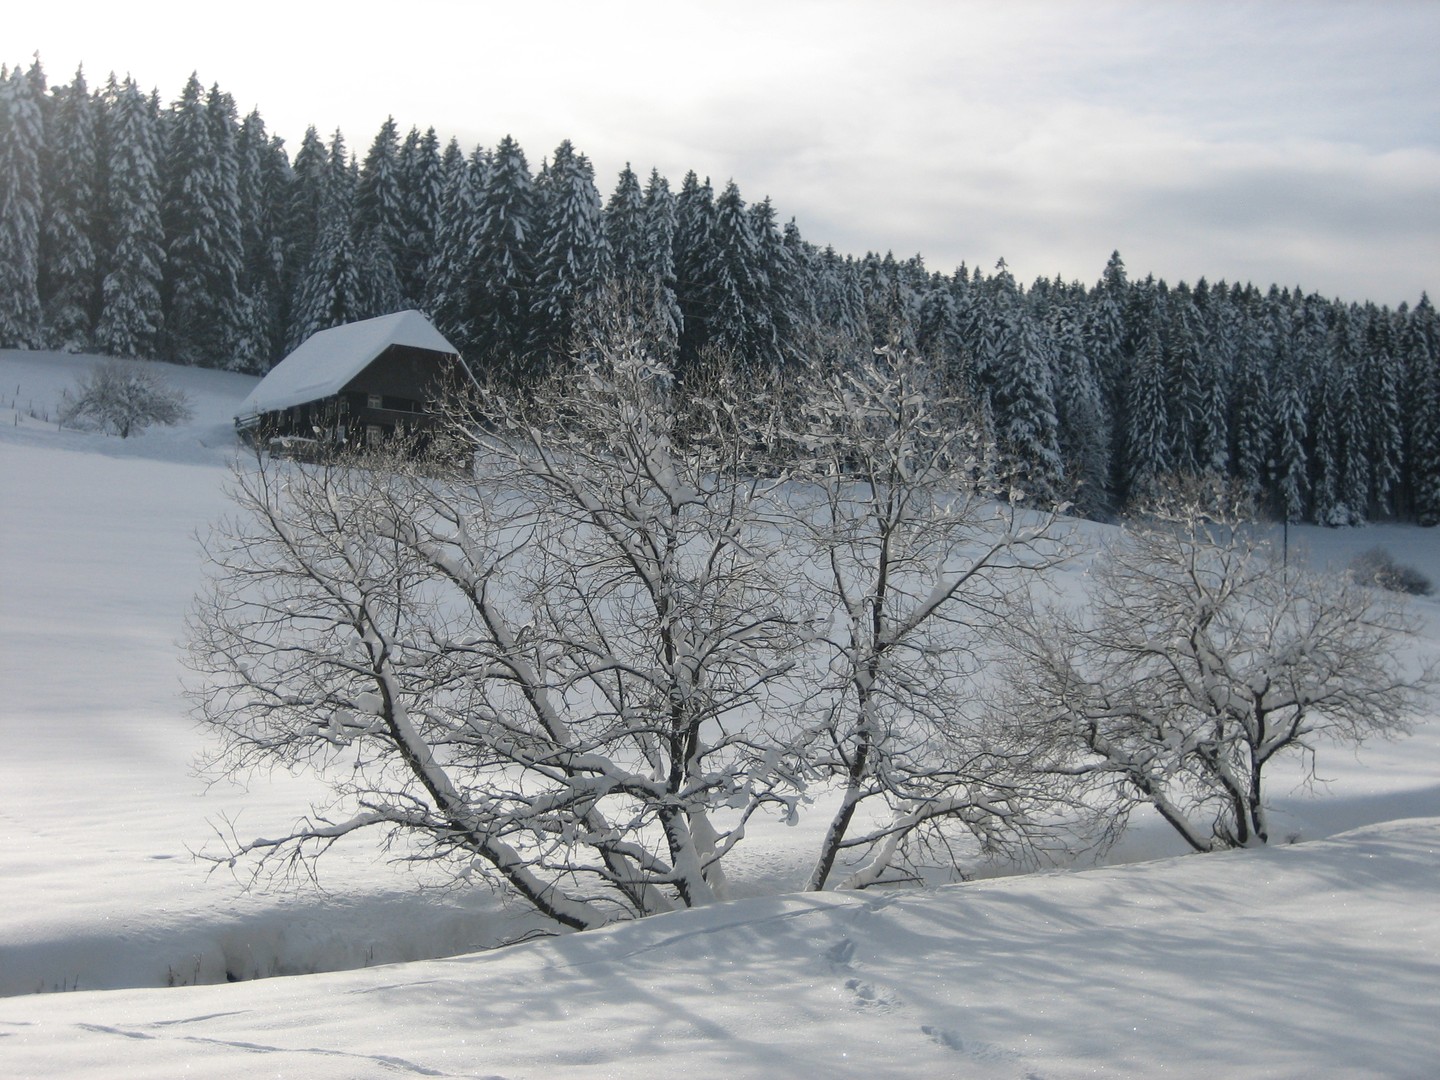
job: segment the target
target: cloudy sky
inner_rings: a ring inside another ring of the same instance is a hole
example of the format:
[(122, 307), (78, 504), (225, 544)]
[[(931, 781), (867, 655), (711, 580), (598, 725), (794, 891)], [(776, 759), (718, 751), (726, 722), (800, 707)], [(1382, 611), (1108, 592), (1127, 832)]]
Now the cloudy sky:
[(237, 5), (16, 0), (5, 17), (3, 61), (25, 63), (37, 49), (52, 83), (66, 82), (81, 61), (93, 87), (114, 69), (173, 101), (191, 71), (231, 92), (243, 112), (254, 106), (294, 152), (306, 126), (342, 131), (361, 155), (387, 115), (471, 147), (514, 134), (535, 167), (565, 137), (591, 157), (604, 195), (627, 160), (642, 174), (657, 166), (677, 188), (687, 170), (737, 184), (750, 201), (770, 194), (782, 219), (794, 216), (807, 239), (858, 255), (870, 250), (923, 255), (929, 268), (991, 267), (1003, 256), (1021, 281), (1057, 274), (1091, 283), (1118, 247), (1133, 276), (1282, 283), (1347, 299), (1397, 304), (1440, 289), (1440, 1), (1376, 2), (1062, 2), (1058, 0), (731, 0), (709, 3), (584, 0), (412, 0), (408, 3), (249, 0)]

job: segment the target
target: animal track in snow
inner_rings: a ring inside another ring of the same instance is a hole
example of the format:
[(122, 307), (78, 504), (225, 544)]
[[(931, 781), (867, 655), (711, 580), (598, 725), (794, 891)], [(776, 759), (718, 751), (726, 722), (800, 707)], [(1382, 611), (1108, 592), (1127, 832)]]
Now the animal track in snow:
[(874, 985), (859, 978), (850, 978), (844, 983), (845, 989), (855, 994), (855, 1007), (868, 1011), (888, 1012), (902, 1005), (903, 1001), (892, 988)]

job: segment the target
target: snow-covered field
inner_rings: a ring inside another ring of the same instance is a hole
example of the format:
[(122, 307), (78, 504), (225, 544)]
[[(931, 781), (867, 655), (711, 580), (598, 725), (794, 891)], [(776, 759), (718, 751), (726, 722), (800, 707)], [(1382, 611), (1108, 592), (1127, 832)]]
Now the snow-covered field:
[[(255, 380), (184, 368), (167, 372), (196, 405), (191, 422), (126, 440), (56, 428), (57, 398), (92, 361), (53, 354), (0, 354), (0, 995), (0, 1076), (251, 1076), (527, 1076), (796, 1075), (951, 1077), (1189, 1076), (1434, 1076), (1440, 1034), (1440, 722), (1398, 742), (1321, 754), (1322, 789), (1311, 793), (1272, 777), (1276, 834), (1305, 841), (1260, 851), (1184, 858), (1163, 830), (1142, 823), (1104, 867), (991, 880), (921, 892), (809, 895), (792, 893), (816, 838), (805, 827), (748, 837), (737, 902), (576, 936), (464, 956), (523, 930), (523, 919), (484, 890), (429, 892), (364, 848), (331, 855), (319, 891), (253, 892), (191, 860), (227, 816), (255, 835), (289, 823), (319, 789), (314, 777), (282, 775), (208, 789), (188, 769), (203, 737), (187, 716), (178, 655), (185, 611), (202, 573), (196, 533), (224, 510), (231, 414)], [(1383, 525), (1350, 531), (1291, 530), (1312, 561), (1339, 564), (1376, 544), (1440, 582), (1440, 531)], [(1440, 651), (1440, 598), (1419, 601), (1429, 655)]]

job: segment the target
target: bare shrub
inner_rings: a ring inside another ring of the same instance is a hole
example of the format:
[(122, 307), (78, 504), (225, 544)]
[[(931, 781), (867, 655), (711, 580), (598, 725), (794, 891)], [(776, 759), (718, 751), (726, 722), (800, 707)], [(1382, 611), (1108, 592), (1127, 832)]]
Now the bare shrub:
[(1348, 568), (1351, 578), (1358, 584), (1377, 587), (1390, 591), (1409, 595), (1428, 596), (1433, 592), (1433, 584), (1427, 577), (1414, 567), (1397, 563), (1388, 551), (1378, 546), (1360, 553), (1352, 559)]
[(192, 413), (189, 401), (184, 394), (170, 386), (159, 372), (149, 365), (111, 360), (98, 364), (79, 380), (74, 390), (66, 392), (62, 398), (60, 416), (62, 424), (87, 426), (126, 438), (154, 424), (170, 426), (189, 419)]

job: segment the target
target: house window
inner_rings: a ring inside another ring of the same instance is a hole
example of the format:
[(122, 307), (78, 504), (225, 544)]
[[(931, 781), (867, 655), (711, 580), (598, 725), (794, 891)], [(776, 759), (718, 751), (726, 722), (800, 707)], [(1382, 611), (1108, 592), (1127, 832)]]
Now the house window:
[(367, 407), (371, 409), (378, 409), (383, 408), (383, 398), (381, 394), (375, 393), (369, 393), (367, 396)]
[(366, 426), (366, 441), (369, 446), (377, 446), (380, 444), (383, 434), (382, 428), (378, 425), (371, 425)]

